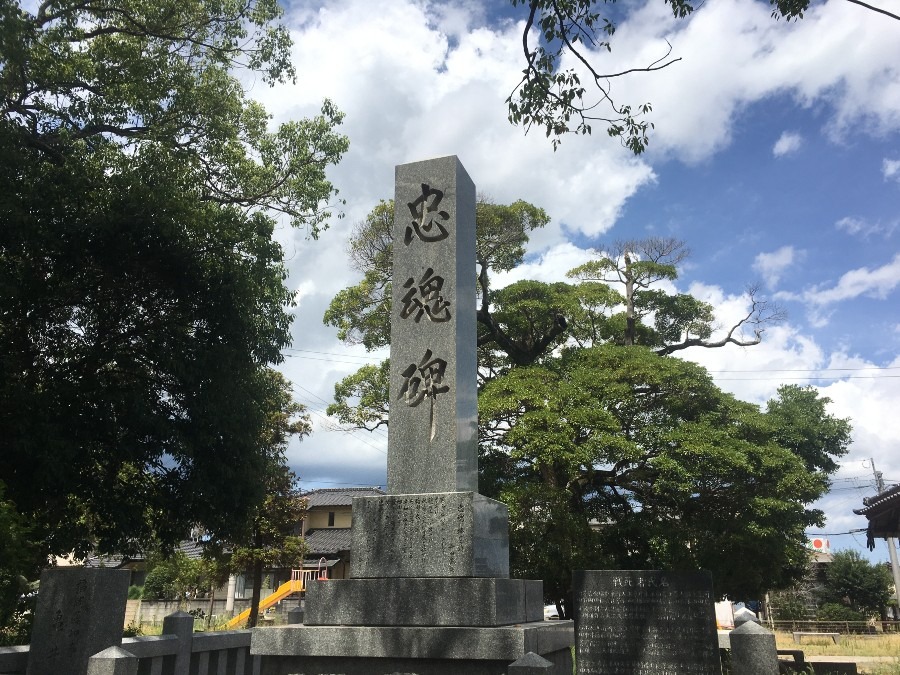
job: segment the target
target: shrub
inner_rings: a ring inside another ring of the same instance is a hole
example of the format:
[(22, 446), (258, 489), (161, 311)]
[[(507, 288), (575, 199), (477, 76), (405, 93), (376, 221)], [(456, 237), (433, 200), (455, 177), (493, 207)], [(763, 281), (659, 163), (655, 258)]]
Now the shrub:
[(826, 603), (820, 607), (817, 613), (817, 619), (824, 621), (865, 621), (867, 617), (860, 612), (855, 610), (848, 606), (836, 603)]

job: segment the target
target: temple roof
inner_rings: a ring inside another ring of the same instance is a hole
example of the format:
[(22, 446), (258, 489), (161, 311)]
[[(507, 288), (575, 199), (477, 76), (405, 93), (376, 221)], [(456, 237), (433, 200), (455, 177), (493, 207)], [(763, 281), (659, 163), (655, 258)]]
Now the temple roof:
[(867, 545), (870, 550), (875, 547), (874, 538), (900, 537), (900, 485), (894, 485), (887, 490), (875, 496), (863, 499), (864, 508), (852, 510), (856, 514), (865, 516), (869, 522), (867, 530)]

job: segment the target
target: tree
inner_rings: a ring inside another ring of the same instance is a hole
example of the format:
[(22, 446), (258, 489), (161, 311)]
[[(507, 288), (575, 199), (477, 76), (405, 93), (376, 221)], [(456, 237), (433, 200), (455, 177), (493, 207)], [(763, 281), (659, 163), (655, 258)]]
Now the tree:
[[(601, 53), (611, 51), (618, 18), (612, 3), (595, 0), (510, 0), (513, 6), (528, 8), (522, 35), (523, 62), (522, 78), (506, 100), (510, 123), (524, 125), (526, 133), (534, 126), (543, 129), (556, 149), (565, 133), (591, 134), (593, 122), (604, 123), (609, 136), (619, 138), (624, 146), (638, 155), (648, 147), (650, 130), (655, 126), (646, 119), (653, 109), (649, 101), (638, 105), (617, 103), (611, 94), (612, 80), (637, 73), (647, 73), (664, 69), (681, 60), (672, 56), (672, 45), (651, 63), (606, 73), (596, 63)], [(810, 4), (810, 0), (770, 0), (773, 18), (800, 19)], [(694, 11), (694, 5), (684, 0), (666, 0), (675, 18), (684, 19)], [(859, 0), (848, 1), (899, 21), (900, 16)]]
[(893, 581), (890, 571), (883, 565), (873, 565), (854, 550), (835, 551), (832, 562), (828, 566), (825, 577), (825, 589), (823, 598), (825, 602), (835, 604), (866, 615), (880, 614), (890, 600)]
[[(300, 565), (307, 550), (304, 539), (299, 536), (298, 528), (306, 507), (306, 501), (300, 495), (298, 478), (288, 467), (284, 455), (289, 438), (295, 435), (302, 438), (310, 433), (311, 425), (304, 407), (291, 399), (289, 383), (278, 373), (270, 370), (270, 378), (280, 385), (276, 390), (278, 398), (271, 406), (260, 441), (271, 460), (264, 477), (264, 499), (254, 507), (243, 529), (225, 547), (231, 551), (229, 566), (232, 572), (250, 570), (253, 586), (249, 627), (255, 627), (257, 620), (263, 569), (267, 567), (288, 567)], [(223, 558), (213, 554), (215, 550), (223, 551), (222, 541), (212, 548), (210, 558)]]
[(841, 419), (827, 413), (826, 407), (832, 401), (827, 397), (822, 397), (813, 386), (783, 385), (777, 389), (777, 398), (767, 402), (767, 416), (775, 427), (775, 439), (783, 447), (788, 448), (803, 460), (809, 471), (829, 475), (835, 472), (839, 465), (833, 460), (846, 454), (851, 442), (851, 427), (849, 419)]
[(284, 465), (273, 467), (267, 478), (265, 499), (254, 514), (251, 525), (244, 539), (232, 549), (231, 566), (233, 570), (249, 570), (253, 585), (248, 627), (256, 627), (264, 568), (299, 566), (307, 550), (306, 542), (297, 531), (307, 504), (300, 495), (297, 476)]
[(35, 547), (23, 518), (18, 513), (14, 504), (4, 498), (5, 486), (0, 480), (0, 626), (6, 626), (20, 607), (20, 600), (27, 589), (27, 580), (35, 576), (39, 571), (34, 563), (34, 551)]
[[(806, 570), (805, 527), (821, 522), (822, 513), (806, 507), (825, 492), (832, 467), (820, 459), (817, 470), (809, 469), (800, 449), (807, 434), (843, 432), (843, 427), (815, 423), (825, 413), (814, 396), (788, 408), (810, 418), (793, 445), (778, 443), (787, 417), (767, 414), (720, 391), (703, 368), (668, 355), (693, 346), (715, 347), (735, 343), (758, 344), (763, 322), (777, 320), (778, 313), (755, 298), (751, 313), (717, 340), (712, 307), (688, 295), (665, 293), (655, 283), (677, 279), (677, 265), (688, 252), (677, 240), (652, 239), (620, 243), (571, 273), (577, 283), (548, 283), (524, 280), (496, 290), (490, 283), (493, 257), (478, 255), (480, 302), (478, 307), (480, 491), (505, 502), (510, 508), (511, 564), (515, 574), (545, 580), (546, 601), (557, 602), (564, 617), (571, 568), (609, 568), (712, 569), (718, 593), (747, 598), (788, 584)], [(343, 422), (370, 429), (388, 422), (387, 370), (370, 365), (336, 385), (336, 403), (328, 409)], [(325, 322), (341, 319), (358, 330), (357, 342), (381, 346), (389, 328), (385, 319), (367, 325), (347, 303), (334, 303)], [(516, 245), (504, 265), (520, 264), (527, 227), (506, 227)], [(379, 288), (390, 288), (389, 247), (379, 245)], [(390, 317), (382, 301), (363, 304), (367, 316)], [(741, 325), (756, 322), (757, 334), (746, 340), (736, 337)], [(824, 447), (824, 458), (842, 454), (841, 442)], [(364, 239), (374, 229), (364, 225), (356, 236)], [(772, 410), (781, 410), (782, 399), (772, 402)], [(483, 230), (479, 229), (479, 251), (483, 250)], [(378, 339), (365, 337), (374, 328)]]
[[(389, 345), (390, 334), (393, 216), (393, 202), (383, 200), (355, 228), (347, 248), (352, 265), (363, 277), (358, 284), (338, 292), (323, 317), (324, 324), (337, 327), (339, 338), (350, 344), (363, 344), (369, 351)], [(507, 331), (503, 320), (496, 318), (489, 281), (489, 271), (504, 271), (512, 269), (523, 262), (529, 232), (546, 224), (550, 219), (542, 209), (521, 200), (509, 205), (498, 205), (481, 195), (476, 205), (476, 256), (481, 303), (478, 312), (479, 330), (478, 345), (500, 343), (513, 350), (515, 344)], [(327, 407), (328, 414), (336, 416), (342, 423), (371, 430), (387, 423), (387, 412), (389, 363), (386, 359), (378, 366), (366, 366), (335, 385), (335, 403)], [(562, 328), (551, 320), (552, 339), (538, 338), (545, 346), (521, 345), (521, 352), (535, 359), (552, 340), (562, 335)]]
[[(607, 250), (593, 249), (597, 258), (569, 271), (567, 276), (583, 280), (623, 286), (622, 303), (624, 307), (624, 330), (610, 336), (625, 345), (644, 344), (655, 348), (657, 354), (666, 355), (692, 347), (718, 348), (730, 343), (739, 346), (751, 346), (761, 343), (764, 326), (782, 320), (783, 314), (777, 306), (757, 298), (755, 287), (748, 290), (751, 306), (747, 314), (727, 331), (724, 337), (712, 341), (714, 314), (712, 306), (685, 294), (669, 295), (658, 288), (659, 282), (676, 280), (678, 276), (677, 265), (689, 257), (690, 251), (682, 241), (672, 238), (651, 237), (646, 239), (617, 241)], [(754, 326), (754, 338), (744, 339), (740, 332), (746, 326)], [(653, 316), (653, 326), (648, 326), (642, 320)]]
[(236, 72), (250, 68), (269, 83), (292, 77), (288, 31), (277, 23), (280, 12), (274, 0), (163, 0), (151, 3), (135, 0), (59, 1), (28, 10), (9, 2), (0, 11), (0, 179), (5, 187), (0, 196), (0, 476), (40, 548), (38, 556), (95, 550), (128, 553), (176, 543), (196, 523), (220, 539), (233, 536), (263, 497), (264, 478), (272, 462), (270, 448), (260, 441), (270, 415), (278, 411), (281, 384), (267, 372), (289, 340), (291, 292), (286, 288), (282, 249), (271, 237), (278, 214), (315, 236), (325, 225), (335, 191), (324, 173), (346, 151), (347, 140), (335, 131), (342, 114), (327, 100), (318, 116), (269, 129), (265, 109), (247, 98)]
[[(479, 400), (480, 442), (490, 458), (504, 463), (481, 490), (506, 502), (524, 528), (511, 527), (512, 565), (516, 573), (545, 579), (547, 599), (566, 598), (569, 581), (558, 568), (711, 569), (718, 594), (754, 598), (762, 591), (786, 585), (805, 570), (804, 528), (821, 521), (821, 513), (804, 507), (825, 492), (825, 483), (807, 471), (799, 457), (774, 443), (768, 423), (758, 409), (720, 391), (701, 367), (681, 360), (661, 357), (640, 346), (605, 345), (568, 351), (529, 368), (516, 368), (486, 385)], [(572, 527), (570, 517), (582, 531), (565, 545), (544, 545)]]
[(184, 552), (179, 550), (166, 557), (153, 554), (148, 561), (148, 570), (143, 589), (143, 597), (168, 601), (177, 601), (181, 602), (192, 597), (198, 597), (200, 593), (206, 589), (207, 585), (200, 560), (189, 558)]

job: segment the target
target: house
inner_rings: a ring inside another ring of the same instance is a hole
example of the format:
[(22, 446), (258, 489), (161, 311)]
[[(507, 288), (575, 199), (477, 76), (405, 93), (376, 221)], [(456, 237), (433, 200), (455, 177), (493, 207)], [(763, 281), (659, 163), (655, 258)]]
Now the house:
[[(90, 554), (82, 563), (84, 567), (99, 568), (126, 569), (131, 572), (130, 586), (143, 586), (147, 576), (147, 557), (142, 554), (136, 554), (132, 556)], [(197, 560), (202, 557), (203, 547), (202, 541), (197, 536), (193, 538), (181, 541), (175, 550), (183, 554), (190, 560)]]
[(349, 577), (351, 558), (351, 541), (352, 499), (356, 497), (377, 496), (384, 495), (384, 491), (376, 487), (362, 487), (313, 490), (303, 495), (308, 501), (307, 512), (301, 524), (301, 533), (310, 549), (303, 564), (304, 569), (314, 569), (327, 568), (329, 578), (340, 579)]

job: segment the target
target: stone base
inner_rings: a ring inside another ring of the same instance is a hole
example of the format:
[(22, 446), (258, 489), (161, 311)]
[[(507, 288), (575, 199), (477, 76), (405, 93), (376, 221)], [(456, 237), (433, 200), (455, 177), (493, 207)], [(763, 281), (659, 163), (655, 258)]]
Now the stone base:
[(261, 657), (261, 675), (417, 675), (506, 675), (508, 665), (532, 651), (555, 664), (549, 675), (571, 675), (573, 668), (571, 649), (574, 643), (574, 627), (571, 621), (540, 622), (492, 628), (451, 627), (286, 626), (254, 629), (251, 641), (251, 654)]
[(509, 577), (508, 510), (504, 504), (474, 492), (448, 492), (440, 493), (358, 497), (353, 499), (352, 560), (350, 574), (352, 578), (424, 577)]
[(487, 627), (543, 621), (542, 581), (510, 579), (456, 578), (388, 578), (384, 579), (354, 579), (313, 582), (308, 586), (305, 604), (305, 625), (310, 626), (335, 625), (358, 626), (455, 626)]

